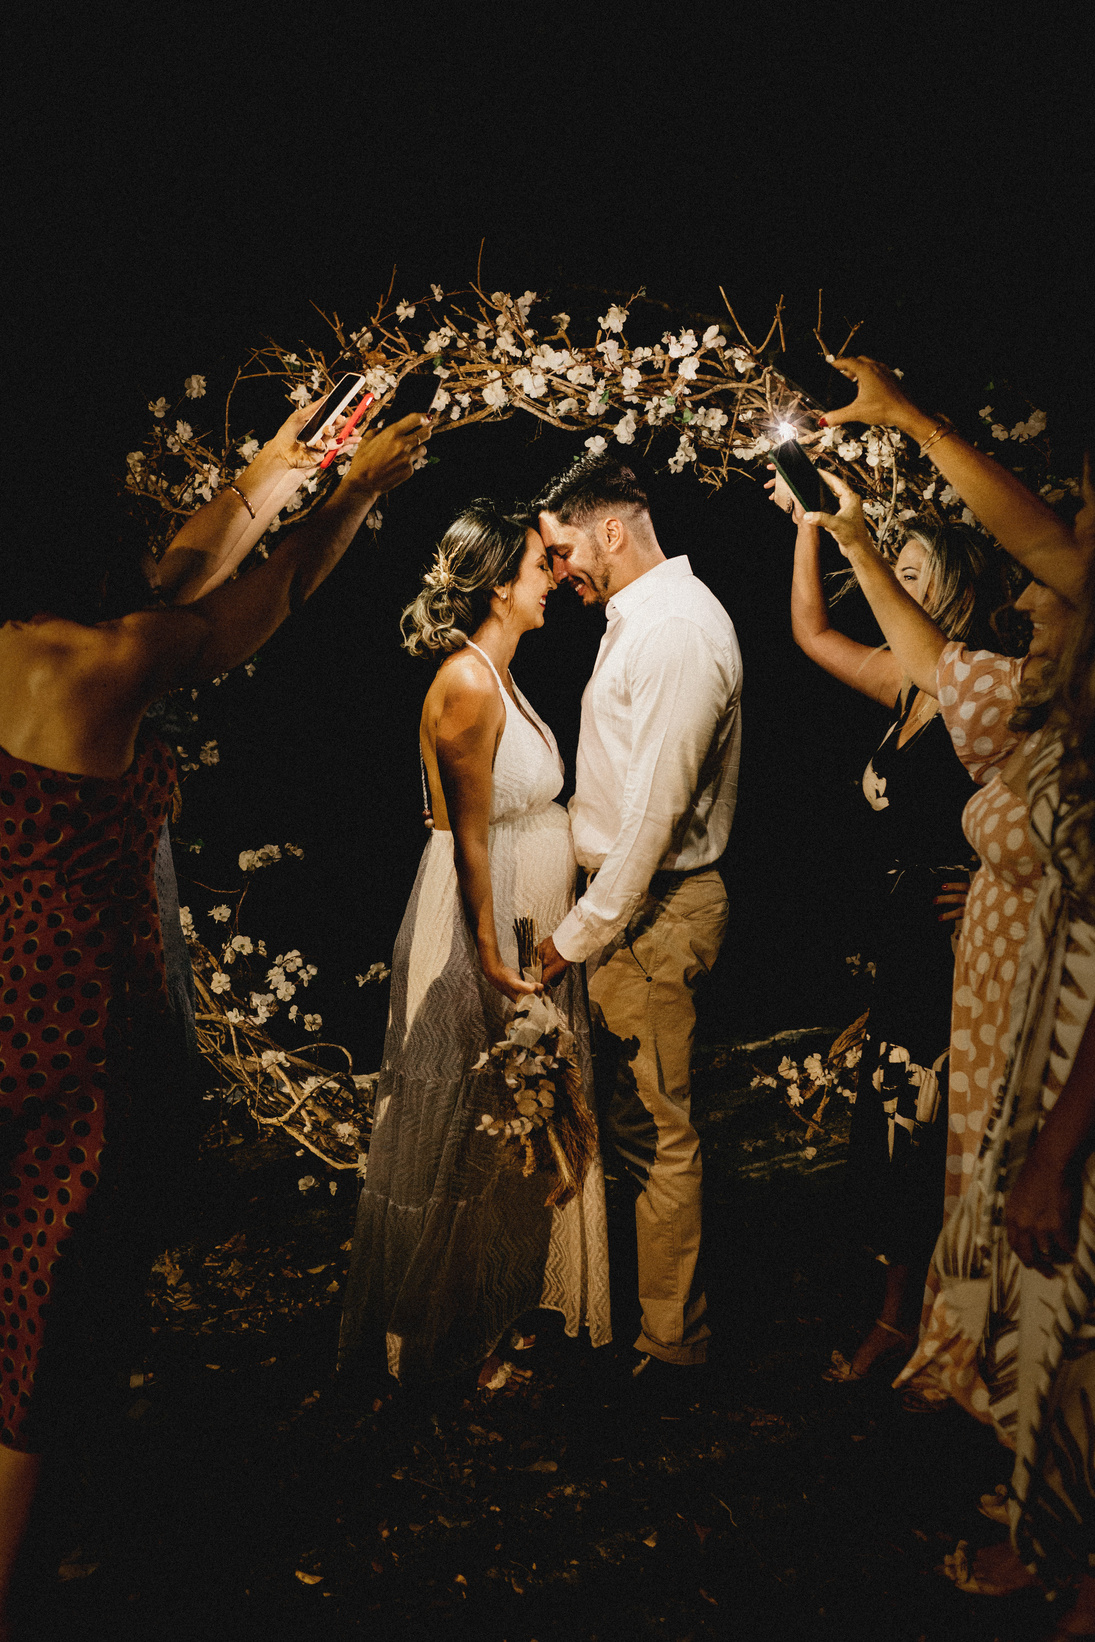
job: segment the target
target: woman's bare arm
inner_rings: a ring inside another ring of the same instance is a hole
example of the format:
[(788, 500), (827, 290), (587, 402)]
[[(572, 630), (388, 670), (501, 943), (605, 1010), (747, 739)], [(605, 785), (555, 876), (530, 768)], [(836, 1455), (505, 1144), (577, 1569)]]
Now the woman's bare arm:
[(848, 559), (904, 677), (908, 676), (920, 690), (933, 697), (937, 695), (936, 671), (940, 655), (948, 641), (945, 634), (902, 587), (871, 537), (864, 519), (861, 502), (844, 480), (824, 471), (821, 476), (841, 501), (837, 514), (811, 513), (804, 515), (805, 520), (829, 530)]
[(466, 916), (485, 976), (492, 986), (512, 999), (541, 989), (504, 964), (498, 947), (489, 864), (488, 837), (494, 758), (506, 713), (492, 676), (469, 659), (461, 658), (450, 665), (446, 691), (436, 733), (436, 756), (454, 843), (455, 864)]
[(341, 559), (379, 495), (409, 478), (417, 449), (429, 435), (428, 419), (416, 414), (362, 440), (350, 468), (329, 500), (286, 537), (263, 564), (196, 601), (171, 610), (139, 612), (93, 630), (113, 641), (113, 655), (105, 659), (117, 674), (121, 685), (150, 701), (176, 684), (197, 682), (218, 675), (254, 654), (286, 618), (310, 596)]
[[(1041, 581), (1074, 604), (1080, 601), (1088, 557), (1071, 527), (995, 461), (952, 432), (932, 443), (927, 456), (1006, 551)], [(831, 363), (857, 385), (857, 396), (851, 404), (826, 414), (826, 423), (834, 427), (850, 421), (895, 427), (922, 446), (939, 427), (939, 420), (923, 413), (907, 398), (891, 370), (864, 356), (833, 359)]]
[(820, 527), (806, 522), (804, 510), (778, 472), (766, 486), (775, 505), (792, 516), (798, 527), (795, 548), (791, 595), (792, 637), (806, 655), (830, 674), (861, 693), (890, 707), (896, 704), (904, 677), (900, 665), (891, 652), (859, 643), (831, 626), (820, 566)]
[[(317, 468), (324, 452), (301, 445), (296, 437), (316, 406), (308, 405), (295, 411), (243, 472), (224, 485), (218, 495), (191, 516), (179, 530), (157, 566), (157, 584), (168, 603), (190, 603), (214, 590), (230, 577), (269, 528), (270, 524)], [(357, 440), (347, 442), (346, 455), (352, 457)]]

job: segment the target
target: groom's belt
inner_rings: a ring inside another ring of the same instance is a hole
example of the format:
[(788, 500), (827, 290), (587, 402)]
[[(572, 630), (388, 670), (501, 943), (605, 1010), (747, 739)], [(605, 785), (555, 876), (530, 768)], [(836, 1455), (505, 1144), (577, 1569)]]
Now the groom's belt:
[[(688, 869), (678, 870), (659, 870), (650, 879), (649, 890), (656, 895), (663, 894), (680, 882), (691, 877), (718, 870), (719, 864), (718, 861)], [(599, 869), (582, 869), (585, 874), (586, 888), (590, 885), (596, 877)]]

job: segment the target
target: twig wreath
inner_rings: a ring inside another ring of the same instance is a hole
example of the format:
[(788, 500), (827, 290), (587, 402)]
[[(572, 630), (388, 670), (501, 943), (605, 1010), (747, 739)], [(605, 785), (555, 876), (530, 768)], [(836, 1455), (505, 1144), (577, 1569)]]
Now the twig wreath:
[[(435, 435), (524, 413), (562, 430), (588, 433), (584, 445), (597, 453), (614, 445), (661, 446), (670, 473), (690, 472), (716, 490), (734, 474), (763, 479), (773, 445), (791, 436), (845, 477), (861, 496), (882, 548), (892, 551), (903, 526), (918, 516), (974, 522), (955, 492), (896, 430), (870, 427), (860, 434), (817, 426), (822, 407), (765, 358), (776, 337), (785, 350), (782, 298), (764, 339), (752, 342), (722, 292), (729, 317), (700, 331), (684, 325), (650, 346), (632, 346), (625, 335), (632, 302), (609, 304), (590, 343), (571, 336), (571, 316), (558, 311), (537, 329), (529, 317), (540, 300), (531, 289), (519, 297), (472, 288), (448, 294), (436, 285), (426, 299), (392, 301), (391, 287), (366, 326), (348, 331), (336, 314), (324, 317), (337, 347), (292, 352), (273, 342), (255, 350), (236, 376), (225, 401), (221, 442), (194, 433), (184, 400), (171, 407), (165, 396), (149, 404), (154, 423), (143, 447), (128, 454), (125, 489), (145, 512), (154, 551), (163, 548), (183, 519), (234, 477), (259, 449), (253, 434), (234, 439), (229, 426), (233, 397), (239, 385), (261, 379), (283, 383), (290, 401), (303, 406), (328, 389), (335, 375), (352, 368), (364, 373), (382, 411), (405, 373), (425, 369), (438, 377)], [(1039, 442), (1046, 416), (1037, 410), (1008, 431), (988, 406), (981, 414), (997, 441)], [(345, 464), (307, 482), (287, 510), (302, 515), (319, 502)], [(204, 397), (205, 377), (186, 378), (185, 399)], [(820, 305), (814, 333), (823, 356), (834, 357), (822, 338)]]
[[(584, 438), (590, 452), (636, 445), (665, 452), (664, 467), (718, 489), (736, 474), (763, 480), (773, 445), (792, 437), (844, 477), (860, 495), (883, 551), (895, 556), (905, 525), (918, 518), (976, 523), (955, 492), (896, 430), (872, 427), (860, 433), (818, 427), (823, 408), (767, 358), (777, 339), (786, 352), (782, 297), (764, 339), (751, 340), (725, 297), (727, 319), (668, 330), (652, 345), (631, 345), (626, 334), (631, 308), (644, 293), (606, 305), (591, 342), (573, 334), (570, 314), (559, 310), (534, 326), (537, 292), (487, 294), (478, 284), (449, 294), (435, 284), (425, 298), (392, 300), (392, 285), (365, 326), (349, 331), (336, 314), (323, 316), (336, 345), (291, 352), (272, 341), (254, 351), (236, 375), (223, 406), (222, 435), (194, 432), (190, 405), (206, 397), (206, 377), (192, 374), (174, 406), (164, 396), (148, 404), (153, 423), (143, 446), (128, 455), (124, 490), (142, 515), (153, 553), (161, 552), (187, 516), (234, 479), (259, 450), (258, 439), (231, 431), (232, 398), (244, 383), (281, 383), (293, 405), (309, 404), (349, 368), (365, 373), (379, 415), (408, 371), (427, 371), (436, 375), (435, 436), (523, 412)], [(267, 1019), (316, 971), (294, 953), (274, 963), (255, 987), (234, 979), (266, 958), (265, 946), (238, 931), (239, 893), (231, 935), (217, 954), (199, 938), (189, 914), (184, 920), (198, 985), (200, 1046), (228, 1100), (244, 1099), (258, 1124), (278, 1126), (334, 1169), (363, 1168), (368, 1109), (376, 1075), (354, 1076), (348, 1050), (310, 1043), (303, 1051), (283, 1051), (264, 1029)], [(1032, 467), (1044, 481), (1039, 492), (1053, 503), (1068, 489), (1050, 476), (1044, 414), (1036, 409), (1009, 429), (990, 405), (979, 413), (997, 444), (1011, 443), (1028, 484)], [(270, 530), (311, 511), (345, 470), (348, 462), (308, 479)], [(270, 847), (240, 855), (244, 875), (281, 857)], [(332, 1048), (348, 1062), (346, 1070), (330, 1071), (310, 1058), (319, 1047)], [(216, 742), (207, 742), (194, 762), (180, 749), (183, 770), (217, 762)], [(820, 300), (814, 335), (825, 359), (834, 357), (822, 336)], [(313, 1034), (322, 1026), (319, 1014), (304, 1014), (300, 1023)], [(376, 963), (358, 982), (383, 978), (387, 971)], [(232, 911), (226, 904), (207, 914), (226, 921)], [(376, 510), (366, 522), (376, 531), (383, 521)]]

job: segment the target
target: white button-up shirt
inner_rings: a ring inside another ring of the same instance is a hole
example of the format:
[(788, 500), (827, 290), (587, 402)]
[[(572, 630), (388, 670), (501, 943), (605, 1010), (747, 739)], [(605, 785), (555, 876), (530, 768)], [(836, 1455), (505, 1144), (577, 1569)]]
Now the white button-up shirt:
[(692, 573), (686, 556), (663, 561), (615, 594), (606, 607), (607, 626), (583, 700), (574, 797), (569, 804), (576, 860), (598, 876), (553, 934), (557, 951), (570, 962), (582, 961), (615, 939), (636, 913), (657, 870), (690, 871), (716, 863), (726, 847), (735, 807), (740, 753), (741, 657), (733, 625), (721, 603)]

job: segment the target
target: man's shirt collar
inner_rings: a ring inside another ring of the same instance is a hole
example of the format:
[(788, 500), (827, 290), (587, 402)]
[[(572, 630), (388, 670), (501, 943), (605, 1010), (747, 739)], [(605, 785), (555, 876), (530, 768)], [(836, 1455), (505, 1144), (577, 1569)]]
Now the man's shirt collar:
[(606, 617), (610, 623), (632, 613), (664, 588), (667, 582), (680, 580), (693, 576), (687, 555), (679, 555), (660, 562), (628, 584), (611, 598), (606, 607)]

